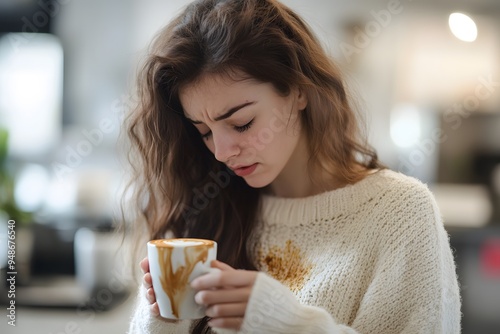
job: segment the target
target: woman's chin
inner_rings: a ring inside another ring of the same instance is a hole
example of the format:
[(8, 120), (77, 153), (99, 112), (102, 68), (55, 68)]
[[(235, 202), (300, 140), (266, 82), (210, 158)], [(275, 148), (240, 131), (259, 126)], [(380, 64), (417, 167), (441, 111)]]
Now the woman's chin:
[(246, 177), (243, 177), (246, 182), (250, 187), (255, 188), (262, 188), (268, 186), (271, 182), (273, 180), (268, 180), (262, 177), (261, 175), (257, 176), (250, 175)]

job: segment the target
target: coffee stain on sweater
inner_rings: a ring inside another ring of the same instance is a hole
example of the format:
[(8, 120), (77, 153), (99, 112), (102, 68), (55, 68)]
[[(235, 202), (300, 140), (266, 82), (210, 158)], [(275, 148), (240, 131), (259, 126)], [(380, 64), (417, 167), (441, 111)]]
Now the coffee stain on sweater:
[(281, 248), (277, 246), (272, 246), (266, 254), (261, 250), (259, 250), (258, 255), (259, 261), (265, 271), (274, 278), (289, 287), (291, 291), (296, 292), (302, 289), (306, 281), (309, 277), (314, 265), (305, 259), (300, 248), (291, 240), (287, 240), (285, 246)]

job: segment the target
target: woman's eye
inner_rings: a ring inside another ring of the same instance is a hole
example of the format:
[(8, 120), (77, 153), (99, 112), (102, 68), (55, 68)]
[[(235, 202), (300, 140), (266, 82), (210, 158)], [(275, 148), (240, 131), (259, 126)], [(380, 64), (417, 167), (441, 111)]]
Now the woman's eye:
[(254, 120), (252, 119), (250, 122), (242, 126), (235, 126), (234, 129), (239, 132), (244, 132), (248, 130), (251, 126), (252, 125)]
[(212, 133), (212, 131), (208, 131), (207, 133), (201, 135), (202, 138), (206, 140), (208, 140), (210, 137)]
[[(234, 126), (234, 128), (236, 131), (241, 133), (247, 131), (252, 125), (254, 120), (252, 119), (250, 122), (242, 126)], [(212, 135), (212, 131), (208, 131), (207, 133), (201, 135), (201, 136), (204, 140), (208, 140), (211, 136)]]

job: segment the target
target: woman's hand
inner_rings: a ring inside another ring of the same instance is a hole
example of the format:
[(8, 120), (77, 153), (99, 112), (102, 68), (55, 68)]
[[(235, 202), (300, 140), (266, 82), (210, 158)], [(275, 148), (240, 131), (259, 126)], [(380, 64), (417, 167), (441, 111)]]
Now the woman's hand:
[(149, 302), (151, 304), (150, 309), (153, 315), (155, 316), (159, 316), (159, 308), (156, 299), (152, 284), (152, 280), (151, 275), (149, 271), (149, 262), (147, 257), (140, 262), (140, 266), (143, 273), (144, 273), (143, 280), (143, 285), (146, 289), (147, 290), (146, 294), (146, 298)]
[(240, 330), (252, 289), (256, 279), (258, 272), (254, 271), (240, 270), (236, 270), (224, 263), (214, 260), (211, 264), (212, 267), (220, 269), (221, 271), (212, 272), (197, 278), (190, 284), (194, 289), (200, 290), (195, 297), (195, 301), (199, 304), (207, 305), (206, 315), (212, 318), (208, 325), (212, 327)]

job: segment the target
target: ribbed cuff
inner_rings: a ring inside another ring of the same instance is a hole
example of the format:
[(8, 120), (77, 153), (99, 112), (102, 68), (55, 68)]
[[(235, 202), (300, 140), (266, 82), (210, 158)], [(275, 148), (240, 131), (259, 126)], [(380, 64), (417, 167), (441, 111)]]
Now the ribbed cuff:
[(316, 307), (301, 305), (291, 291), (285, 286), (276, 280), (263, 273), (259, 273), (255, 282), (247, 308), (241, 332), (245, 334), (264, 333), (274, 334), (283, 333), (299, 333), (303, 334), (312, 333), (316, 334), (325, 333), (338, 333), (340, 328), (336, 324), (330, 314), (324, 310)]

